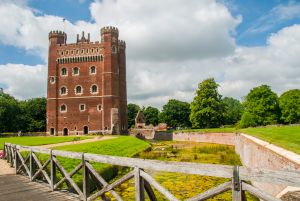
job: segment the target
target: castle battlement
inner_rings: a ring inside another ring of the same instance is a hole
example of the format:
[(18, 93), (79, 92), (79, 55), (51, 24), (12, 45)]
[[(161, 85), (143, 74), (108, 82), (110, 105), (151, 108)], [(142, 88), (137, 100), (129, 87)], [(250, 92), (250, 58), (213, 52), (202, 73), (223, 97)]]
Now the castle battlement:
[(118, 45), (122, 47), (126, 47), (126, 42), (123, 40), (118, 40)]
[(101, 29), (101, 35), (109, 33), (113, 33), (117, 35), (119, 34), (118, 28), (111, 26), (107, 26), (102, 28)]
[(52, 37), (63, 36), (67, 36), (67, 34), (65, 32), (57, 30), (53, 30), (49, 32), (49, 38)]

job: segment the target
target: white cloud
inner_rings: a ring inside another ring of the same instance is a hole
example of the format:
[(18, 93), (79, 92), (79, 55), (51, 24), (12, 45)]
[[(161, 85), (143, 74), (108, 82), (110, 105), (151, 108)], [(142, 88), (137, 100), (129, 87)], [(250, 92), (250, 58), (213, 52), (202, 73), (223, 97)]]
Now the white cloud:
[(46, 76), (47, 74), (47, 69), (45, 65), (30, 66), (21, 64), (7, 64), (5, 65), (0, 65), (0, 82), (5, 85), (9, 87), (5, 89), (5, 92), (11, 94), (15, 96), (19, 99), (23, 99), (31, 97), (41, 97), (45, 96), (47, 88), (46, 84), (47, 82)]
[[(131, 0), (105, 1), (96, 1), (90, 5), (91, 14), (95, 23), (80, 21), (73, 24), (66, 20), (66, 31), (68, 35), (68, 42), (73, 43), (77, 34), (84, 30), (91, 33), (92, 40), (100, 40), (100, 27), (108, 25), (114, 25), (118, 27), (120, 32), (120, 38), (126, 40), (127, 46), (127, 73), (128, 101), (144, 105), (152, 105), (160, 107), (170, 98), (191, 101), (199, 82), (209, 77), (214, 77), (220, 84), (220, 92), (225, 96), (232, 96), (239, 99), (246, 95), (252, 87), (262, 84), (268, 84), (279, 94), (288, 89), (300, 87), (300, 62), (298, 58), (300, 53), (300, 24), (284, 28), (268, 37), (267, 46), (257, 47), (240, 47), (236, 45), (234, 32), (241, 19), (240, 17), (235, 18), (225, 6), (213, 0), (191, 1), (185, 4), (179, 0), (153, 1), (143, 0), (137, 1)], [(48, 33), (51, 29), (63, 29), (61, 16), (38, 15), (24, 4), (0, 3), (0, 17), (8, 15), (10, 22), (0, 21), (0, 42), (22, 48), (37, 53), (47, 61)], [(15, 64), (0, 65), (0, 82), (8, 87), (7, 92), (20, 98), (25, 98), (46, 95), (46, 65), (30, 66)]]

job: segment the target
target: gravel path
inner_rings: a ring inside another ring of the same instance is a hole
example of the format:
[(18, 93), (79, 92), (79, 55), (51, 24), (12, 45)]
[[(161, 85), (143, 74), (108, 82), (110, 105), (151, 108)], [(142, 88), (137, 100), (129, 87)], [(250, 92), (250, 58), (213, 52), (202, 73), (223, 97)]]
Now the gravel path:
[(0, 175), (2, 175), (15, 174), (15, 169), (10, 167), (10, 166), (9, 162), (8, 164), (6, 160), (0, 159)]

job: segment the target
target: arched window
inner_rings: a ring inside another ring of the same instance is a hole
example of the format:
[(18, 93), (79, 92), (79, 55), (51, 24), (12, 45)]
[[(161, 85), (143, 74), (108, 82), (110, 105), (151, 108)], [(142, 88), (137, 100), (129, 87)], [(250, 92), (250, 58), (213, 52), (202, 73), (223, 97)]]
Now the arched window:
[(96, 68), (97, 67), (94, 66), (90, 67), (90, 74), (96, 74)]
[(91, 93), (98, 93), (98, 89), (97, 85), (92, 85), (91, 89)]
[(60, 91), (60, 95), (66, 95), (67, 93), (67, 88), (65, 87), (61, 87)]
[(50, 76), (49, 80), (50, 78), (50, 83), (53, 84), (55, 83), (55, 77), (54, 76)]
[(61, 74), (62, 76), (66, 76), (67, 74), (67, 69), (66, 68), (62, 68), (61, 70)]
[(64, 104), (60, 106), (60, 112), (66, 112), (67, 110), (67, 106)]
[(80, 86), (76, 86), (75, 89), (75, 93), (78, 94), (82, 94), (82, 87)]
[(79, 75), (79, 68), (78, 67), (74, 67), (73, 70), (73, 75)]

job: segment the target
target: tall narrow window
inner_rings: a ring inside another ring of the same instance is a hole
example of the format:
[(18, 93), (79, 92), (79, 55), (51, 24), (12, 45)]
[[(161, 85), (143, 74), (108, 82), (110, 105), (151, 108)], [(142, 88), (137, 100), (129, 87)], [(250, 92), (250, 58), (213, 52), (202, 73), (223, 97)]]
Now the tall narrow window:
[(79, 75), (79, 68), (78, 67), (74, 67), (73, 70), (73, 75)]
[(91, 93), (96, 94), (94, 93), (98, 93), (98, 89), (97, 85), (92, 85), (91, 89)]
[(75, 93), (78, 94), (82, 94), (82, 87), (80, 86), (76, 86), (75, 89)]
[(67, 69), (66, 68), (62, 68), (61, 70), (61, 74), (62, 76), (66, 76), (67, 74)]
[(60, 112), (66, 112), (67, 110), (67, 106), (64, 104), (60, 106)]
[(65, 87), (61, 87), (60, 91), (60, 95), (66, 95), (67, 93), (67, 88)]
[(96, 68), (97, 67), (94, 66), (90, 67), (90, 74), (96, 74)]

